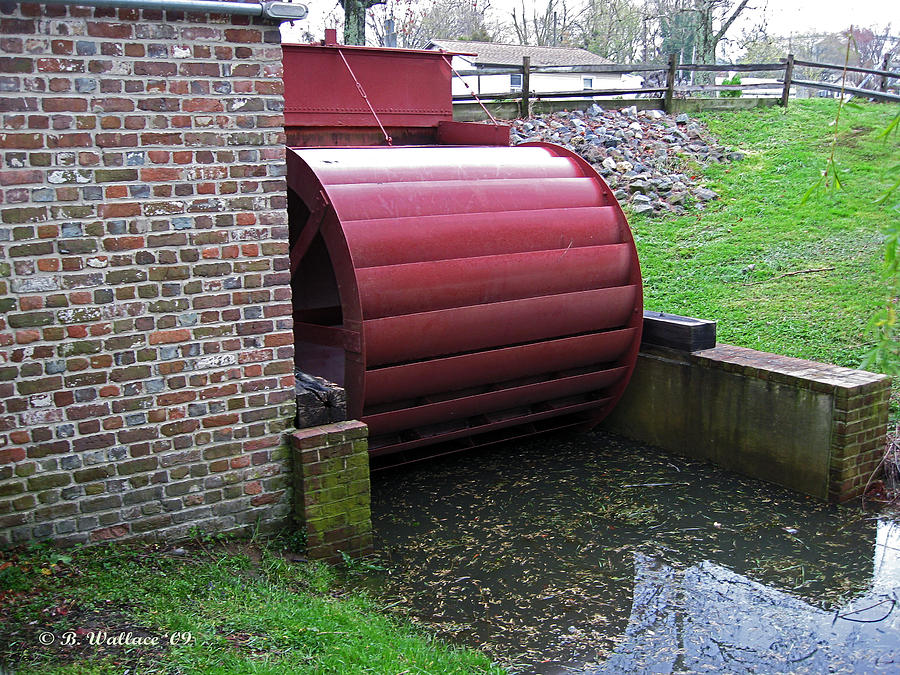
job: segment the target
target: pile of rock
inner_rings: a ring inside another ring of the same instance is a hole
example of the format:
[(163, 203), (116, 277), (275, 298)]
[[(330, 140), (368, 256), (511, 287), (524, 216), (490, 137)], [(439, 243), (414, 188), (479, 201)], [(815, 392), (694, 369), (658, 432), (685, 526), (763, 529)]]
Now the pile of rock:
[(633, 213), (683, 212), (690, 207), (702, 209), (707, 202), (719, 198), (715, 192), (697, 184), (695, 177), (683, 173), (690, 160), (702, 164), (712, 162), (737, 161), (743, 158), (743, 153), (730, 151), (717, 144), (703, 126), (685, 114), (670, 116), (658, 110), (638, 111), (635, 106), (620, 110), (606, 110), (595, 104), (584, 111), (561, 112), (514, 121), (512, 132), (513, 144), (538, 141), (552, 142), (570, 148), (595, 167), (614, 191), (621, 205), (629, 204)]

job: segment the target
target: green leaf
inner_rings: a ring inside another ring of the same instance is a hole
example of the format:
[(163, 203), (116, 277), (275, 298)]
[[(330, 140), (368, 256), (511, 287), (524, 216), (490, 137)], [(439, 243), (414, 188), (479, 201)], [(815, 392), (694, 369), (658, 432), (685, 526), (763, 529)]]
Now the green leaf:
[(897, 130), (900, 126), (900, 113), (898, 113), (878, 137), (881, 138), (887, 138), (892, 132)]
[(898, 178), (883, 194), (876, 199), (874, 203), (878, 204), (882, 204), (886, 202), (897, 188), (900, 187), (900, 178)]
[(818, 179), (814, 184), (809, 187), (802, 197), (800, 204), (802, 205), (805, 204), (812, 195), (822, 184), (824, 180), (824, 176)]
[(835, 167), (832, 172), (833, 178), (834, 178), (835, 186), (838, 189), (843, 189), (843, 185), (842, 185), (838, 176), (838, 172)]

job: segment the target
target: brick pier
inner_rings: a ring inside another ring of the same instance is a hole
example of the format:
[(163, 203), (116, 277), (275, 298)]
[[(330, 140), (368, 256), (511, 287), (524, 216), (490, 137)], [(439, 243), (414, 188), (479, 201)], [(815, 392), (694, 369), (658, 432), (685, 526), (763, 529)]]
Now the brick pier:
[(337, 563), (342, 560), (342, 553), (354, 557), (372, 552), (372, 537), (367, 426), (359, 421), (347, 421), (299, 430), (292, 434), (294, 461), (294, 505), (295, 524), (306, 537), (308, 556)]

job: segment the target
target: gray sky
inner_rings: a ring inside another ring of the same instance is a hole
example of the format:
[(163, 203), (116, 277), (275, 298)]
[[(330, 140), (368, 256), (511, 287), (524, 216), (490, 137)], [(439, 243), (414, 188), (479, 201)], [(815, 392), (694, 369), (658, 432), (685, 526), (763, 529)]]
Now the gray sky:
[(768, 10), (770, 32), (778, 34), (787, 34), (791, 32), (807, 32), (812, 31), (835, 32), (847, 29), (851, 25), (866, 27), (883, 27), (891, 23), (893, 35), (900, 34), (900, 2), (887, 0), (857, 0), (840, 2), (833, 0), (790, 0), (782, 2), (770, 0)]
[[(900, 0), (756, 0), (749, 6), (757, 8), (751, 11), (748, 7), (741, 19), (745, 24), (758, 22), (759, 17), (765, 12), (769, 33), (775, 35), (787, 35), (792, 32), (835, 32), (847, 29), (850, 25), (882, 28), (891, 23), (893, 35), (900, 35)], [(323, 37), (327, 13), (343, 14), (336, 0), (302, 0), (309, 6), (309, 19), (296, 25), (299, 30), (287, 32), (290, 40), (299, 39), (301, 29), (309, 30), (318, 39)], [(497, 18), (508, 21), (513, 7), (521, 7), (522, 0), (490, 0)], [(527, 8), (533, 7), (535, 0), (525, 0)], [(732, 30), (740, 31), (740, 24), (736, 23)], [(544, 7), (546, 0), (537, 0)]]

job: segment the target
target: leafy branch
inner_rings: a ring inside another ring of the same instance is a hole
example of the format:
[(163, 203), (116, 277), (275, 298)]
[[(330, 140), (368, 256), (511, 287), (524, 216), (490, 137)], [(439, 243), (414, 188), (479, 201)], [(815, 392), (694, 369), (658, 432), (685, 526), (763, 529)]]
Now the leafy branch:
[[(860, 367), (891, 375), (900, 375), (900, 312), (897, 307), (900, 302), (900, 219), (890, 219), (885, 230), (884, 261), (882, 276), (886, 286), (886, 300), (884, 306), (873, 315), (867, 325), (867, 331), (875, 338), (875, 344), (865, 355)], [(848, 36), (839, 102), (834, 121), (829, 157), (820, 177), (803, 195), (801, 204), (805, 203), (818, 189), (843, 189), (836, 160), (836, 152), (841, 114), (845, 107), (861, 109), (860, 105), (845, 101), (845, 85), (851, 45), (856, 43), (851, 25)], [(887, 169), (888, 175), (896, 175), (896, 179), (874, 202), (878, 204), (887, 204), (900, 185), (900, 163)], [(886, 140), (893, 134), (900, 132), (900, 113), (898, 113), (878, 136)]]
[[(866, 354), (861, 367), (892, 375), (900, 375), (900, 313), (897, 308), (900, 304), (900, 218), (889, 219), (885, 229), (884, 260), (882, 275), (887, 287), (887, 296), (885, 304), (870, 320), (867, 329), (876, 337), (875, 347)], [(889, 176), (895, 176), (893, 183), (876, 199), (875, 203), (886, 205), (900, 185), (900, 162), (888, 168), (886, 172)], [(893, 134), (900, 133), (900, 111), (878, 136), (886, 140)], [(900, 210), (900, 204), (894, 204), (893, 210)]]
[(835, 189), (843, 189), (838, 173), (838, 169), (835, 159), (840, 119), (843, 108), (852, 105), (845, 101), (845, 89), (847, 70), (849, 63), (850, 46), (854, 41), (852, 25), (848, 35), (844, 66), (841, 79), (841, 87), (838, 106), (835, 119), (831, 124), (833, 131), (829, 156), (826, 162), (826, 166), (818, 180), (804, 194), (801, 201), (801, 205), (805, 203), (818, 188), (823, 187), (826, 191), (830, 188)]
[[(900, 247), (900, 220), (894, 219), (886, 228), (886, 233), (883, 275), (888, 287), (887, 299), (884, 306), (870, 318), (867, 328), (876, 338), (875, 346), (866, 354), (861, 367), (892, 375), (900, 375), (900, 316), (898, 316), (898, 303), (900, 303), (900, 256), (897, 251)], [(896, 184), (878, 200), (885, 202), (891, 191), (897, 187)]]

